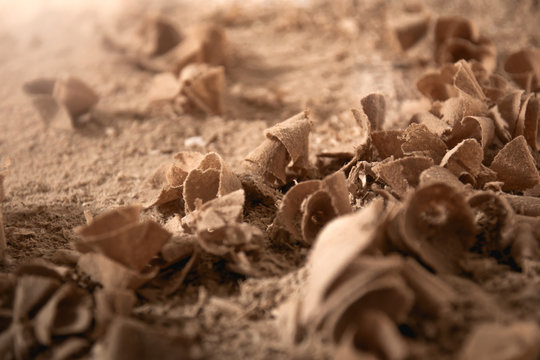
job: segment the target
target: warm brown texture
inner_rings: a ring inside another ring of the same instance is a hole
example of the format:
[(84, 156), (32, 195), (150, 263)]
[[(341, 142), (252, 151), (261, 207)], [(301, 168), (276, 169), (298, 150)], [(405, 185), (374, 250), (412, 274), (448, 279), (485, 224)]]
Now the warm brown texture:
[(52, 0), (45, 3), (0, 2), (0, 174), (5, 175), (1, 207), (7, 246), (0, 267), (0, 355), (8, 359), (131, 358), (244, 359), (375, 359), (538, 358), (538, 283), (540, 278), (538, 152), (538, 95), (534, 92), (536, 59), (529, 51), (540, 43), (539, 9), (533, 0), (479, 2), (430, 0), (399, 2), (372, 0), (243, 2), (163, 0), (149, 2)]
[(78, 117), (88, 112), (99, 100), (98, 95), (86, 84), (80, 79), (70, 76), (65, 76), (58, 79), (39, 79), (28, 82), (24, 84), (24, 90), (30, 97), (34, 106), (46, 124), (54, 128), (70, 130), (75, 125)]

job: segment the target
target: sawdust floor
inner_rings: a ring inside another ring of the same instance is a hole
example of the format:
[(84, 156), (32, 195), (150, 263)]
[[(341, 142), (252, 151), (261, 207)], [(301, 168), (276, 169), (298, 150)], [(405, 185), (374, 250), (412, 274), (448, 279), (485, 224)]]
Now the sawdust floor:
[[(389, 105), (388, 121), (391, 127), (405, 122), (420, 99), (414, 80), (435, 63), (419, 67), (414, 55), (405, 55), (396, 50), (385, 24), (402, 10), (401, 2), (367, 1), (360, 4), (358, 14), (348, 14), (359, 23), (356, 32), (329, 12), (329, 5), (309, 10), (295, 10), (292, 5), (267, 6), (253, 17), (229, 19), (226, 29), (232, 48), (231, 61), (226, 73), (228, 87), (238, 84), (272, 89), (282, 95), (282, 105), (273, 108), (248, 104), (229, 94), (226, 113), (220, 117), (177, 115), (164, 112), (144, 117), (129, 111), (145, 96), (152, 75), (125, 62), (120, 55), (102, 46), (101, 27), (122, 8), (123, 3), (54, 1), (46, 4), (31, 1), (20, 5), (0, 3), (0, 152), (2, 161), (10, 160), (9, 174), (5, 182), (7, 197), (3, 204), (8, 244), (8, 259), (1, 271), (11, 271), (20, 263), (35, 257), (50, 258), (56, 249), (68, 248), (74, 236), (72, 229), (84, 223), (84, 211), (97, 214), (111, 207), (137, 202), (139, 190), (146, 178), (173, 154), (181, 150), (215, 151), (236, 168), (244, 157), (263, 140), (263, 129), (309, 107), (314, 121), (313, 148), (321, 146), (317, 129), (332, 116), (357, 106), (361, 97), (372, 92), (384, 93)], [(306, 272), (302, 267), (308, 249), (269, 246), (267, 250), (279, 260), (282, 271), (266, 278), (191, 279), (179, 293), (165, 300), (147, 301), (141, 298), (134, 315), (148, 322), (178, 327), (197, 334), (204, 354), (215, 359), (329, 358), (330, 354), (325, 345), (314, 343), (294, 350), (282, 340), (275, 310), (301, 286)], [(424, 358), (452, 358), (472, 323), (500, 316), (540, 319), (539, 276), (528, 278), (503, 266), (486, 275), (480, 287), (488, 296), (483, 304), (471, 303), (433, 339), (418, 339), (414, 356)], [(53, 77), (64, 73), (80, 76), (98, 91), (101, 99), (92, 121), (71, 132), (47, 130), (21, 90), (23, 82), (42, 76)], [(539, 46), (540, 36), (533, 13), (524, 13), (530, 2), (479, 1), (469, 2), (428, 1), (426, 5), (434, 14), (463, 14), (474, 20), (484, 34), (493, 39), (501, 57), (525, 44)], [(210, 18), (215, 6), (202, 6), (196, 1), (175, 3), (171, 1), (156, 5), (166, 7), (168, 15), (186, 25)], [(186, 147), (185, 139), (201, 136), (207, 145)], [(150, 211), (146, 215), (163, 221), (157, 213)], [(463, 284), (465, 294), (472, 290)]]

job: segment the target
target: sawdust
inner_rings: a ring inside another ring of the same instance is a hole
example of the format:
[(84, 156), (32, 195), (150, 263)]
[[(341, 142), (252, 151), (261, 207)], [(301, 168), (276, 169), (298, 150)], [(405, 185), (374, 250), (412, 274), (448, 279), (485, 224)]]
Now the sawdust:
[[(416, 82), (427, 70), (436, 70), (430, 41), (422, 39), (404, 55), (391, 33), (393, 19), (420, 6), (427, 15), (464, 15), (496, 45), (500, 60), (528, 45), (540, 46), (539, 5), (534, 1), (509, 2), (427, 1), (423, 2), (341, 1), (310, 4), (274, 3), (244, 5), (240, 2), (205, 6), (193, 1), (161, 1), (146, 6), (145, 11), (161, 11), (184, 27), (211, 20), (224, 26), (231, 51), (226, 70), (227, 89), (222, 115), (180, 114), (165, 105), (144, 112), (140, 105), (150, 92), (154, 75), (103, 45), (102, 29), (121, 13), (137, 13), (141, 8), (128, 1), (66, 3), (60, 0), (44, 5), (28, 2), (8, 12), (0, 1), (0, 162), (9, 159), (2, 210), (7, 244), (7, 258), (0, 266), (5, 275), (32, 259), (43, 258), (58, 262), (58, 250), (70, 249), (77, 237), (72, 229), (85, 224), (85, 214), (97, 215), (112, 207), (141, 202), (147, 177), (179, 151), (218, 152), (232, 169), (239, 173), (244, 158), (267, 139), (263, 131), (309, 107), (311, 122), (310, 155), (332, 147), (333, 136), (328, 119), (360, 106), (360, 99), (371, 93), (381, 93), (386, 99), (385, 129), (405, 128), (411, 115), (430, 108), (416, 88)], [(331, 345), (314, 337), (295, 347), (283, 334), (280, 309), (307, 283), (305, 263), (309, 250), (295, 243), (271, 241), (269, 231), (277, 207), (268, 199), (275, 195), (269, 189), (265, 194), (248, 178), (239, 178), (247, 191), (244, 221), (264, 232), (260, 262), (261, 277), (251, 278), (228, 271), (226, 261), (203, 254), (178, 291), (168, 297), (146, 292), (138, 297), (131, 316), (153, 327), (181, 333), (200, 348), (200, 356), (218, 359), (325, 359), (333, 357)], [(488, 321), (540, 320), (537, 291), (540, 268), (534, 261), (527, 272), (516, 272), (513, 264), (467, 254), (464, 259), (470, 280), (447, 275), (442, 278), (458, 292), (460, 302), (444, 322), (431, 319), (418, 324), (414, 319), (399, 326), (402, 334), (423, 334), (408, 340), (411, 358), (455, 358), (474, 325)], [(101, 97), (90, 118), (83, 118), (69, 130), (46, 127), (22, 90), (23, 83), (40, 78), (59, 78), (67, 73), (78, 77)], [(168, 218), (155, 208), (145, 211), (144, 218), (164, 224)], [(265, 89), (264, 96), (271, 93), (271, 101), (249, 97), (250, 89)], [(75, 274), (73, 280), (90, 290), (95, 285), (82, 274)], [(50, 349), (39, 354), (45, 359), (52, 355)], [(187, 260), (170, 270), (181, 271)], [(481, 133), (478, 140), (486, 141)]]

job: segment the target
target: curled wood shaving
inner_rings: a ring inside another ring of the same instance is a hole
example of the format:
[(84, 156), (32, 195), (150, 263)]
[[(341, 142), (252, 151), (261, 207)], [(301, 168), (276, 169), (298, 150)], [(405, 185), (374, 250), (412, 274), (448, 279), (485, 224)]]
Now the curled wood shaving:
[(98, 95), (81, 79), (71, 76), (66, 76), (56, 79), (50, 79), (44, 78), (38, 79), (28, 82), (23, 85), (23, 89), (30, 97), (34, 106), (47, 126), (62, 129), (72, 129), (78, 117), (89, 112), (99, 99)]
[(235, 271), (247, 275), (254, 273), (249, 263), (243, 258), (246, 253), (258, 252), (261, 248), (261, 241), (263, 237), (263, 233), (257, 228), (245, 223), (241, 223), (242, 219), (244, 204), (244, 190), (238, 190), (229, 194), (213, 200), (205, 204), (197, 211), (195, 223), (196, 223), (196, 232), (198, 239), (198, 243), (204, 251), (214, 255), (222, 257), (229, 261), (229, 267)]
[(450, 148), (454, 147), (460, 142), (471, 138), (477, 140), (481, 145), (483, 150), (492, 144), (495, 136), (495, 125), (492, 119), (488, 117), (478, 116), (465, 116), (459, 121), (455, 122), (453, 127), (446, 138), (446, 143)]
[(162, 257), (166, 262), (165, 267), (189, 258), (180, 275), (175, 279), (173, 284), (169, 284), (166, 293), (173, 293), (180, 287), (191, 268), (197, 260), (199, 252), (213, 255), (226, 261), (227, 268), (234, 272), (245, 275), (257, 275), (258, 271), (252, 266), (250, 257), (259, 255), (262, 246), (263, 232), (256, 227), (242, 222), (243, 217), (245, 197), (244, 190), (240, 189), (208, 201), (200, 205), (191, 213), (181, 219), (183, 228), (181, 232), (162, 248)]
[[(417, 83), (417, 87), (421, 93), (433, 100), (443, 101), (443, 107), (439, 112), (441, 116), (449, 125), (455, 124), (455, 117), (447, 113), (451, 111), (455, 112), (459, 110), (462, 115), (456, 120), (461, 120), (461, 116), (472, 115), (480, 115), (488, 109), (485, 103), (486, 97), (480, 84), (475, 76), (470, 63), (461, 60), (456, 63), (444, 65), (437, 73), (428, 74), (421, 78)], [(465, 107), (465, 109), (458, 109), (461, 107)]]
[(397, 195), (401, 197), (405, 195), (409, 189), (416, 187), (419, 182), (419, 177), (422, 172), (434, 165), (432, 158), (421, 156), (411, 156), (400, 159), (382, 162), (373, 166), (372, 170), (376, 176), (386, 183)]
[(300, 306), (296, 309), (301, 313), (299, 321), (310, 330), (323, 329), (339, 347), (338, 351), (359, 355), (365, 353), (396, 358), (405, 358), (409, 350), (397, 329), (395, 324), (404, 321), (413, 307), (431, 316), (440, 316), (450, 311), (452, 302), (456, 301), (457, 296), (450, 287), (425, 270), (413, 260), (405, 260), (398, 256), (379, 257), (367, 255), (383, 250), (384, 227), (385, 221), (381, 215), (382, 203), (376, 201), (359, 212), (340, 217), (329, 223), (319, 235), (312, 252), (308, 264), (310, 272), (306, 289), (302, 296)]
[(189, 103), (185, 105), (194, 107), (208, 114), (222, 114), (225, 109), (224, 95), (225, 83), (225, 75), (223, 66), (210, 66), (206, 64), (189, 64), (181, 71), (179, 80), (180, 84), (180, 93), (185, 96)]
[(477, 60), (490, 73), (495, 69), (496, 61), (496, 49), (491, 40), (480, 36), (475, 26), (468, 19), (457, 17), (440, 17), (437, 21), (435, 27), (435, 60), (441, 64), (449, 62), (453, 63), (461, 59), (468, 60)]
[(533, 196), (522, 196), (505, 194), (504, 197), (506, 201), (510, 204), (516, 213), (532, 217), (540, 217), (540, 198)]
[(138, 18), (134, 25), (122, 28), (120, 28), (120, 22), (114, 27), (106, 32), (105, 37), (107, 44), (131, 57), (149, 58), (165, 54), (178, 45), (183, 39), (183, 35), (171, 20), (164, 16), (153, 14), (149, 14)]
[(25, 276), (21, 276), (17, 281), (14, 298), (13, 311), (13, 320), (16, 322), (22, 321), (32, 316), (31, 313), (40, 308), (55, 291), (59, 288), (60, 284), (58, 280), (51, 278), (42, 276), (30, 275)]
[(142, 54), (148, 56), (157, 56), (165, 54), (179, 44), (182, 39), (182, 36), (171, 21), (162, 16), (154, 16), (156, 15), (147, 17), (143, 20), (137, 32), (139, 42), (133, 45), (138, 47), (138, 51)]
[(413, 14), (415, 15), (410, 15), (398, 20), (396, 25), (394, 25), (394, 31), (402, 50), (405, 51), (411, 48), (423, 38), (427, 35), (430, 20), (429, 16), (422, 14)]
[(387, 130), (385, 131), (373, 131), (371, 134), (372, 141), (375, 148), (376, 148), (380, 158), (384, 159), (392, 156), (395, 158), (399, 158), (404, 156), (403, 152), (401, 147), (404, 141), (403, 138), (403, 130)]
[(227, 37), (224, 29), (216, 24), (208, 23), (206, 24), (198, 24), (187, 30), (185, 40), (178, 46), (165, 56), (167, 63), (171, 64), (173, 73), (179, 74), (185, 66), (191, 63), (205, 63), (214, 66), (226, 66), (228, 61), (229, 52), (229, 48)]
[(538, 92), (540, 89), (540, 50), (536, 48), (527, 48), (511, 54), (506, 61), (504, 65), (504, 70), (509, 74), (513, 81), (528, 92)]
[(452, 172), (445, 168), (437, 165), (435, 165), (425, 170), (420, 174), (419, 179), (419, 186), (422, 187), (433, 184), (438, 183), (443, 183), (450, 186), (454, 187), (458, 191), (464, 190), (464, 185)]
[(441, 161), (440, 165), (448, 169), (461, 180), (466, 183), (472, 183), (472, 185), (476, 185), (476, 179), (480, 174), (483, 169), (482, 164), (484, 154), (481, 146), (477, 140), (469, 138), (461, 142), (452, 149), (447, 152)]
[(450, 124), (445, 121), (441, 121), (441, 119), (430, 112), (421, 112), (413, 115), (410, 121), (411, 124), (419, 124), (424, 126), (432, 133), (440, 137), (442, 137), (448, 133), (452, 130)]
[(333, 218), (337, 216), (346, 214), (352, 211), (349, 200), (345, 175), (340, 170), (322, 180), (313, 180), (302, 182), (292, 187), (285, 195), (276, 215), (274, 226), (279, 229), (283, 229), (289, 233), (293, 240), (300, 241), (307, 245), (311, 245), (322, 227)]
[(504, 183), (502, 188), (506, 191), (521, 191), (533, 187), (539, 183), (540, 179), (536, 166), (536, 163), (523, 136), (519, 136), (504, 146), (495, 157), (489, 168), (497, 173), (497, 178)]
[(211, 115), (218, 115), (223, 113), (225, 109), (225, 103), (224, 99), (225, 89), (225, 75), (223, 66), (213, 66), (203, 63), (193, 63), (185, 66), (178, 77), (170, 73), (161, 73), (154, 76), (147, 98), (149, 107), (158, 106), (164, 103), (169, 103), (180, 113), (186, 113), (199, 111)]
[(240, 180), (237, 177), (229, 168), (218, 153), (208, 153), (201, 161), (198, 167), (189, 172), (184, 182), (183, 196), (185, 203), (185, 209), (187, 213), (195, 210), (198, 199), (203, 203), (215, 198), (228, 194), (241, 188)]
[(144, 184), (142, 196), (146, 199), (143, 204), (146, 209), (155, 205), (159, 207), (172, 202), (183, 200), (183, 188), (184, 182), (189, 172), (197, 167), (203, 159), (203, 155), (196, 152), (180, 152), (175, 155), (173, 161), (159, 167), (156, 171)]
[(6, 298), (7, 293), (12, 293), (12, 299), (9, 303), (12, 307), (10, 327), (5, 328), (0, 337), (0, 349), (5, 358), (28, 358), (43, 346), (53, 346), (53, 340), (63, 337), (85, 333), (92, 325), (93, 315), (91, 299), (88, 292), (70, 283), (61, 284), (57, 275), (51, 272), (52, 264), (40, 262), (18, 270), (16, 281), (3, 282), (0, 288), (3, 294), (2, 303)]
[(305, 172), (310, 166), (308, 156), (308, 148), (309, 134), (311, 127), (311, 123), (308, 111), (304, 111), (266, 130), (265, 133), (266, 138), (263, 143), (250, 153), (245, 159), (243, 165), (246, 172), (260, 176), (268, 185), (276, 187), (283, 185), (287, 182), (287, 170), (294, 172)]
[(145, 203), (145, 207), (165, 205), (172, 202), (175, 213), (183, 210), (187, 213), (194, 211), (199, 200), (203, 203), (212, 199), (240, 189), (242, 185), (237, 177), (229, 168), (218, 154), (214, 153), (203, 154), (192, 152), (180, 152), (174, 156), (173, 161), (163, 165), (148, 179), (142, 190), (144, 199), (148, 199)]
[(508, 246), (508, 240), (515, 222), (514, 217), (514, 212), (505, 198), (490, 191), (480, 191), (470, 195), (467, 201), (473, 211), (477, 229), (477, 238), (474, 249), (488, 255), (498, 252), (502, 253)]
[(78, 269), (89, 276), (95, 282), (102, 284), (105, 289), (135, 289), (139, 287), (156, 276), (158, 272), (158, 268), (153, 268), (141, 273), (131, 269), (111, 259), (100, 253), (87, 253), (82, 255), (77, 264)]
[(481, 84), (484, 94), (494, 103), (498, 102), (501, 97), (505, 95), (509, 88), (508, 83), (506, 79), (500, 75), (496, 74), (491, 74), (488, 78), (483, 80)]
[(448, 124), (449, 127), (452, 127), (463, 119), (463, 117), (470, 116), (484, 116), (488, 114), (488, 109), (486, 104), (483, 100), (477, 99), (467, 96), (462, 96), (458, 97), (452, 98), (438, 104), (434, 103), (432, 109), (440, 117), (444, 124)]
[(363, 111), (367, 116), (371, 125), (371, 130), (382, 130), (383, 125), (385, 120), (386, 112), (386, 102), (384, 96), (380, 94), (371, 94), (361, 99), (361, 103)]
[(539, 149), (538, 140), (538, 136), (539, 128), (538, 124), (540, 117), (540, 107), (538, 99), (532, 94), (527, 94), (522, 91), (512, 91), (503, 96), (497, 105), (495, 114), (500, 115), (501, 120), (505, 123), (501, 125), (504, 129), (499, 130), (505, 134), (501, 137), (507, 141), (520, 135), (524, 135), (527, 142), (535, 151)]
[(186, 65), (193, 63), (205, 63), (216, 66), (225, 65), (227, 61), (228, 53), (227, 39), (223, 28), (216, 24), (198, 24), (186, 30), (181, 30), (173, 21), (162, 15), (144, 14), (136, 19), (136, 25), (123, 29), (113, 29), (105, 35), (105, 40), (108, 45), (124, 54), (127, 60), (144, 69), (154, 72), (169, 72), (178, 75)]
[(396, 218), (400, 223), (403, 244), (411, 253), (416, 255), (420, 260), (434, 270), (441, 273), (455, 273), (460, 271), (459, 262), (464, 252), (473, 246), (476, 232), (473, 214), (463, 195), (454, 188), (443, 183), (436, 183), (419, 189), (410, 196), (406, 203), (402, 214)]
[(70, 284), (65, 284), (56, 291), (35, 317), (35, 333), (38, 340), (42, 345), (51, 345), (51, 340), (52, 336), (64, 336), (78, 334), (85, 332), (91, 325), (93, 318), (91, 298), (86, 292), (81, 290)]
[(83, 253), (94, 252), (101, 253), (114, 260), (136, 271), (141, 271), (160, 250), (162, 246), (168, 241), (171, 235), (155, 222), (151, 221), (140, 221), (139, 216), (140, 206), (127, 206), (105, 213), (94, 218), (88, 225), (75, 229), (76, 233), (81, 236), (81, 240), (74, 243), (75, 248)]
[(438, 73), (431, 73), (424, 76), (418, 80), (417, 85), (418, 90), (424, 95), (432, 100), (443, 101), (458, 95), (457, 90), (453, 84), (453, 79), (455, 72), (455, 68), (452, 64), (448, 64), (441, 67)]
[(317, 312), (323, 305), (327, 292), (332, 286), (335, 281), (345, 270), (350, 263), (361, 254), (368, 251), (378, 236), (377, 226), (382, 220), (379, 214), (384, 209), (381, 201), (375, 201), (358, 212), (337, 218), (331, 222), (322, 230), (313, 246), (309, 261), (310, 280), (307, 284), (304, 298), (301, 309), (302, 313), (302, 321), (308, 321), (309, 318), (317, 316)]
[(129, 316), (136, 302), (136, 296), (132, 290), (122, 289), (101, 289), (94, 292), (95, 308), (95, 317), (96, 323), (93, 332), (99, 336), (104, 334), (115, 316)]
[(165, 244), (161, 250), (161, 256), (165, 261), (167, 265), (173, 264), (188, 258), (195, 252), (195, 248), (197, 243), (197, 236), (190, 234), (184, 234), (180, 236), (174, 236), (169, 242)]
[(436, 135), (430, 132), (426, 126), (417, 124), (410, 124), (403, 134), (403, 143), (400, 147), (405, 155), (423, 156), (431, 158), (436, 164), (439, 164), (447, 150), (446, 144)]
[(504, 95), (500, 100), (497, 105), (497, 109), (502, 119), (505, 123), (504, 126), (506, 131), (508, 131), (510, 138), (515, 138), (514, 134), (521, 135), (517, 132), (523, 129), (523, 120), (520, 121), (520, 114), (522, 114), (521, 107), (522, 109), (522, 99), (524, 92), (515, 90)]
[(540, 238), (536, 230), (538, 224), (532, 224), (528, 221), (520, 221), (518, 220), (515, 225), (513, 231), (515, 236), (510, 243), (510, 255), (519, 268), (525, 271), (529, 272), (529, 261), (533, 261), (540, 256), (540, 250), (538, 242)]

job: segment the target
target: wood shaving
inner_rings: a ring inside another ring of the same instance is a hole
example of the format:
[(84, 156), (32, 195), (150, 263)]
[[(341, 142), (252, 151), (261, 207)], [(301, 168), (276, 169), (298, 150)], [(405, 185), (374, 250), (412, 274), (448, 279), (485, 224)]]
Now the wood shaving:
[(215, 66), (227, 64), (228, 50), (227, 40), (223, 28), (216, 24), (199, 24), (187, 29), (182, 29), (172, 20), (163, 15), (143, 14), (136, 19), (137, 24), (123, 29), (117, 25), (106, 31), (105, 38), (106, 44), (119, 51), (125, 56), (126, 60), (152, 72), (169, 72), (178, 75), (186, 65), (193, 63), (205, 63)]
[[(44, 33), (25, 32), (11, 20), (0, 31), (5, 84), (19, 83), (25, 72), (62, 74), (62, 66), (86, 73), (103, 97), (74, 75), (35, 79), (22, 88), (48, 127), (79, 130), (58, 134), (27, 127), (18, 93), (3, 91), (5, 124), (0, 143), (14, 160), (6, 183), (11, 193), (0, 214), (0, 357), (8, 359), (176, 359), (229, 358), (362, 359), (537, 359), (540, 353), (538, 319), (538, 276), (540, 272), (539, 77), (537, 38), (532, 29), (539, 10), (529, 3), (483, 7), (461, 1), (450, 5), (409, 1), (402, 4), (340, 0), (291, 5), (277, 4), (123, 4), (113, 29), (105, 30), (105, 51), (96, 48), (83, 12), (52, 20), (71, 25), (68, 31), (48, 32), (39, 15), (31, 22)], [(8, 159), (0, 170), (0, 202), (5, 198), (3, 185)], [(29, 58), (44, 58), (52, 53), (59, 61), (41, 61), (33, 68)], [(69, 34), (84, 50), (63, 43)], [(470, 8), (471, 19), (439, 14), (462, 14)], [(123, 205), (93, 216), (113, 204)], [(259, 139), (252, 134), (267, 128)]]
[(99, 101), (99, 97), (85, 82), (78, 78), (73, 76), (66, 76), (56, 79), (48, 79), (44, 78), (38, 79), (28, 82), (23, 85), (23, 90), (31, 99), (34, 106), (47, 126), (60, 129), (72, 129), (79, 117), (89, 112), (94, 105)]
[(352, 211), (349, 201), (345, 175), (341, 172), (337, 172), (322, 180), (313, 180), (300, 183), (292, 187), (285, 195), (276, 215), (274, 226), (278, 229), (282, 229), (288, 232), (293, 240), (300, 241), (307, 245), (311, 245), (321, 228), (334, 217), (346, 214)]
[(503, 190), (507, 191), (520, 190), (524, 190), (533, 187), (539, 183), (540, 179), (536, 166), (536, 162), (532, 156), (525, 139), (523, 136), (519, 136), (504, 146), (497, 155), (489, 168), (497, 173), (497, 178), (504, 183)]
[(495, 68), (496, 60), (496, 49), (492, 41), (479, 35), (477, 30), (473, 23), (467, 19), (458, 17), (440, 17), (437, 21), (435, 27), (435, 60), (440, 63), (455, 62), (461, 59), (468, 60), (475, 60), (481, 63), (488, 72), (492, 72)]
[(473, 214), (463, 195), (459, 193), (453, 188), (444, 184), (432, 184), (419, 189), (409, 197), (404, 207), (403, 213), (395, 220), (400, 222), (403, 245), (423, 262), (435, 271), (443, 273), (454, 273), (459, 272), (459, 261), (464, 253), (474, 244), (475, 234), (475, 226)]
[(171, 235), (158, 224), (152, 221), (140, 221), (139, 215), (140, 207), (135, 206), (114, 209), (95, 218), (87, 225), (76, 229), (77, 233), (81, 236), (81, 240), (74, 243), (75, 248), (84, 253), (93, 252), (102, 254), (136, 271), (142, 270), (169, 239)]
[(517, 84), (528, 92), (538, 92), (540, 89), (540, 60), (539, 62), (540, 51), (536, 48), (527, 48), (511, 54), (507, 59), (504, 65), (504, 69)]
[[(287, 182), (287, 170), (300, 172), (305, 171), (310, 167), (308, 156), (308, 144), (311, 125), (308, 112), (304, 111), (266, 130), (265, 133), (266, 138), (263, 143), (250, 153), (244, 161), (244, 168), (246, 172), (259, 176), (270, 186), (281, 186)], [(292, 163), (290, 167), (288, 163)]]
[(405, 51), (409, 49), (426, 36), (430, 20), (429, 16), (422, 14), (412, 14), (414, 15), (409, 15), (400, 20), (398, 20), (398, 24), (394, 26), (394, 30), (402, 50)]

